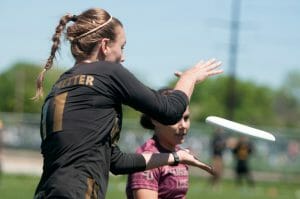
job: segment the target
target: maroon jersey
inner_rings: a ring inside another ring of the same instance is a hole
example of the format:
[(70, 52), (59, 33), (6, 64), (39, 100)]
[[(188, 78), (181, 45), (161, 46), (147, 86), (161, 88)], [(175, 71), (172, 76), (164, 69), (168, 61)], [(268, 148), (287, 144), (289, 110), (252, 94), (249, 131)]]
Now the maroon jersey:
[[(132, 191), (136, 189), (147, 189), (159, 192), (158, 193), (158, 198), (162, 198), (166, 199), (170, 198), (175, 199), (179, 199), (185, 198), (188, 190), (188, 166), (184, 164), (180, 164), (176, 166), (163, 166), (154, 169), (141, 172), (134, 173), (128, 176), (128, 179), (126, 191), (128, 199), (132, 199), (133, 195)], [(148, 152), (160, 153), (161, 152), (170, 152), (162, 147), (156, 140), (157, 139), (153, 138), (146, 141), (142, 146), (137, 149), (137, 153)]]

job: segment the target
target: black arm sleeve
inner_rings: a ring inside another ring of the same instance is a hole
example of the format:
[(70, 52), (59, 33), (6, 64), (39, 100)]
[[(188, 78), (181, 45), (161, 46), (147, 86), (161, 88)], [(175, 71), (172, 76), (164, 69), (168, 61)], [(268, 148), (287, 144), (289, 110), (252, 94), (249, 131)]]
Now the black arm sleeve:
[(127, 174), (129, 174), (135, 172), (144, 171), (146, 168), (146, 162), (143, 156), (140, 154), (131, 153), (129, 154), (124, 153), (120, 150), (118, 146), (113, 146), (112, 148), (110, 170), (114, 175)]
[(121, 97), (122, 103), (126, 104), (148, 115), (163, 124), (168, 125), (174, 124), (180, 120), (189, 102), (186, 94), (181, 91), (176, 90), (169, 95), (163, 95), (147, 87), (143, 84), (131, 73), (125, 68), (121, 65), (114, 68), (115, 69), (111, 78), (112, 82), (110, 83), (117, 94), (116, 95)]

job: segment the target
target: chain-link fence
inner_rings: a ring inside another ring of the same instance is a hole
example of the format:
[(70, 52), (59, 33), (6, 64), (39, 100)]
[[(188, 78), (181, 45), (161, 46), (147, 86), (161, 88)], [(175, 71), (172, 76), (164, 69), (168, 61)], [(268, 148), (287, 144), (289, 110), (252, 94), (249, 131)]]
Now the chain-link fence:
[[(258, 127), (273, 132), (276, 138), (276, 142), (272, 142), (251, 137), (251, 140), (255, 149), (251, 159), (251, 168), (256, 171), (274, 172), (288, 176), (300, 176), (300, 129), (285, 129)], [(11, 149), (28, 149), (38, 151), (40, 150), (40, 144), (39, 121), (40, 115), (36, 114), (26, 114), (0, 113), (0, 120), (2, 120), (3, 126), (2, 133), (3, 147)], [(210, 142), (214, 129), (210, 126), (204, 123), (192, 123), (192, 125), (183, 147), (189, 147), (202, 161), (210, 162)], [(152, 132), (141, 128), (137, 120), (132, 120), (124, 119), (121, 137), (119, 144), (121, 148), (124, 152), (134, 152), (136, 148), (146, 140), (152, 136)], [(232, 168), (234, 160), (231, 150), (227, 149), (224, 154), (224, 159), (225, 167)], [(241, 134), (230, 132), (226, 132), (227, 138), (234, 140)]]

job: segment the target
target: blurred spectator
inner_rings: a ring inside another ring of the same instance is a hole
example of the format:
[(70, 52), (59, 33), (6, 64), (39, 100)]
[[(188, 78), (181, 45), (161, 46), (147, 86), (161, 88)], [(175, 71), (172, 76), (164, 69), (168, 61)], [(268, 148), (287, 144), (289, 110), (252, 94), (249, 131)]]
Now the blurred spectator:
[(210, 143), (211, 149), (212, 161), (212, 165), (214, 169), (215, 173), (216, 174), (212, 176), (211, 181), (212, 185), (214, 186), (218, 184), (222, 175), (223, 171), (223, 166), (224, 168), (223, 161), (223, 153), (226, 147), (226, 139), (224, 135), (224, 130), (221, 128), (217, 128), (214, 133)]
[(3, 151), (2, 153), (3, 147), (3, 130), (4, 126), (2, 121), (0, 118), (0, 178), (2, 175), (2, 157), (3, 153), (2, 155)]
[(212, 161), (212, 165), (214, 169), (215, 173), (215, 175), (211, 177), (211, 182), (213, 186), (217, 185), (219, 182), (223, 172), (223, 153), (226, 147), (226, 139), (224, 135), (224, 130), (221, 128), (217, 128), (215, 131), (211, 140), (210, 146), (211, 146)]
[(291, 140), (290, 142), (289, 140), (288, 147), (288, 158), (289, 156), (290, 160), (294, 160), (292, 161), (296, 160), (299, 154), (300, 149), (299, 144), (297, 141)]
[(250, 168), (249, 164), (249, 160), (250, 156), (253, 152), (253, 148), (252, 144), (248, 138), (249, 137), (243, 136), (241, 137), (240, 137), (235, 148), (233, 149), (233, 153), (236, 160), (235, 170), (236, 176), (236, 182), (238, 185), (242, 184), (242, 180), (245, 179), (249, 185), (254, 186), (254, 181), (252, 177)]

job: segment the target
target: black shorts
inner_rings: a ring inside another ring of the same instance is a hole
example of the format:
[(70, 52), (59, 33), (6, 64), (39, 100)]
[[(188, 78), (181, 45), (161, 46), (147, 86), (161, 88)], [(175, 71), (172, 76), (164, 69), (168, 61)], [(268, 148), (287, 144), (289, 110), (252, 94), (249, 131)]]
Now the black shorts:
[(100, 192), (99, 185), (95, 181), (95, 180), (82, 174), (74, 169), (68, 168), (68, 171), (63, 171), (66, 169), (62, 169), (56, 173), (58, 174), (52, 176), (45, 182), (41, 185), (38, 186), (34, 199), (58, 198), (65, 199), (75, 199), (79, 198), (97, 199), (104, 195)]
[(238, 162), (236, 168), (236, 172), (239, 174), (247, 174), (249, 172), (249, 168), (246, 162)]

